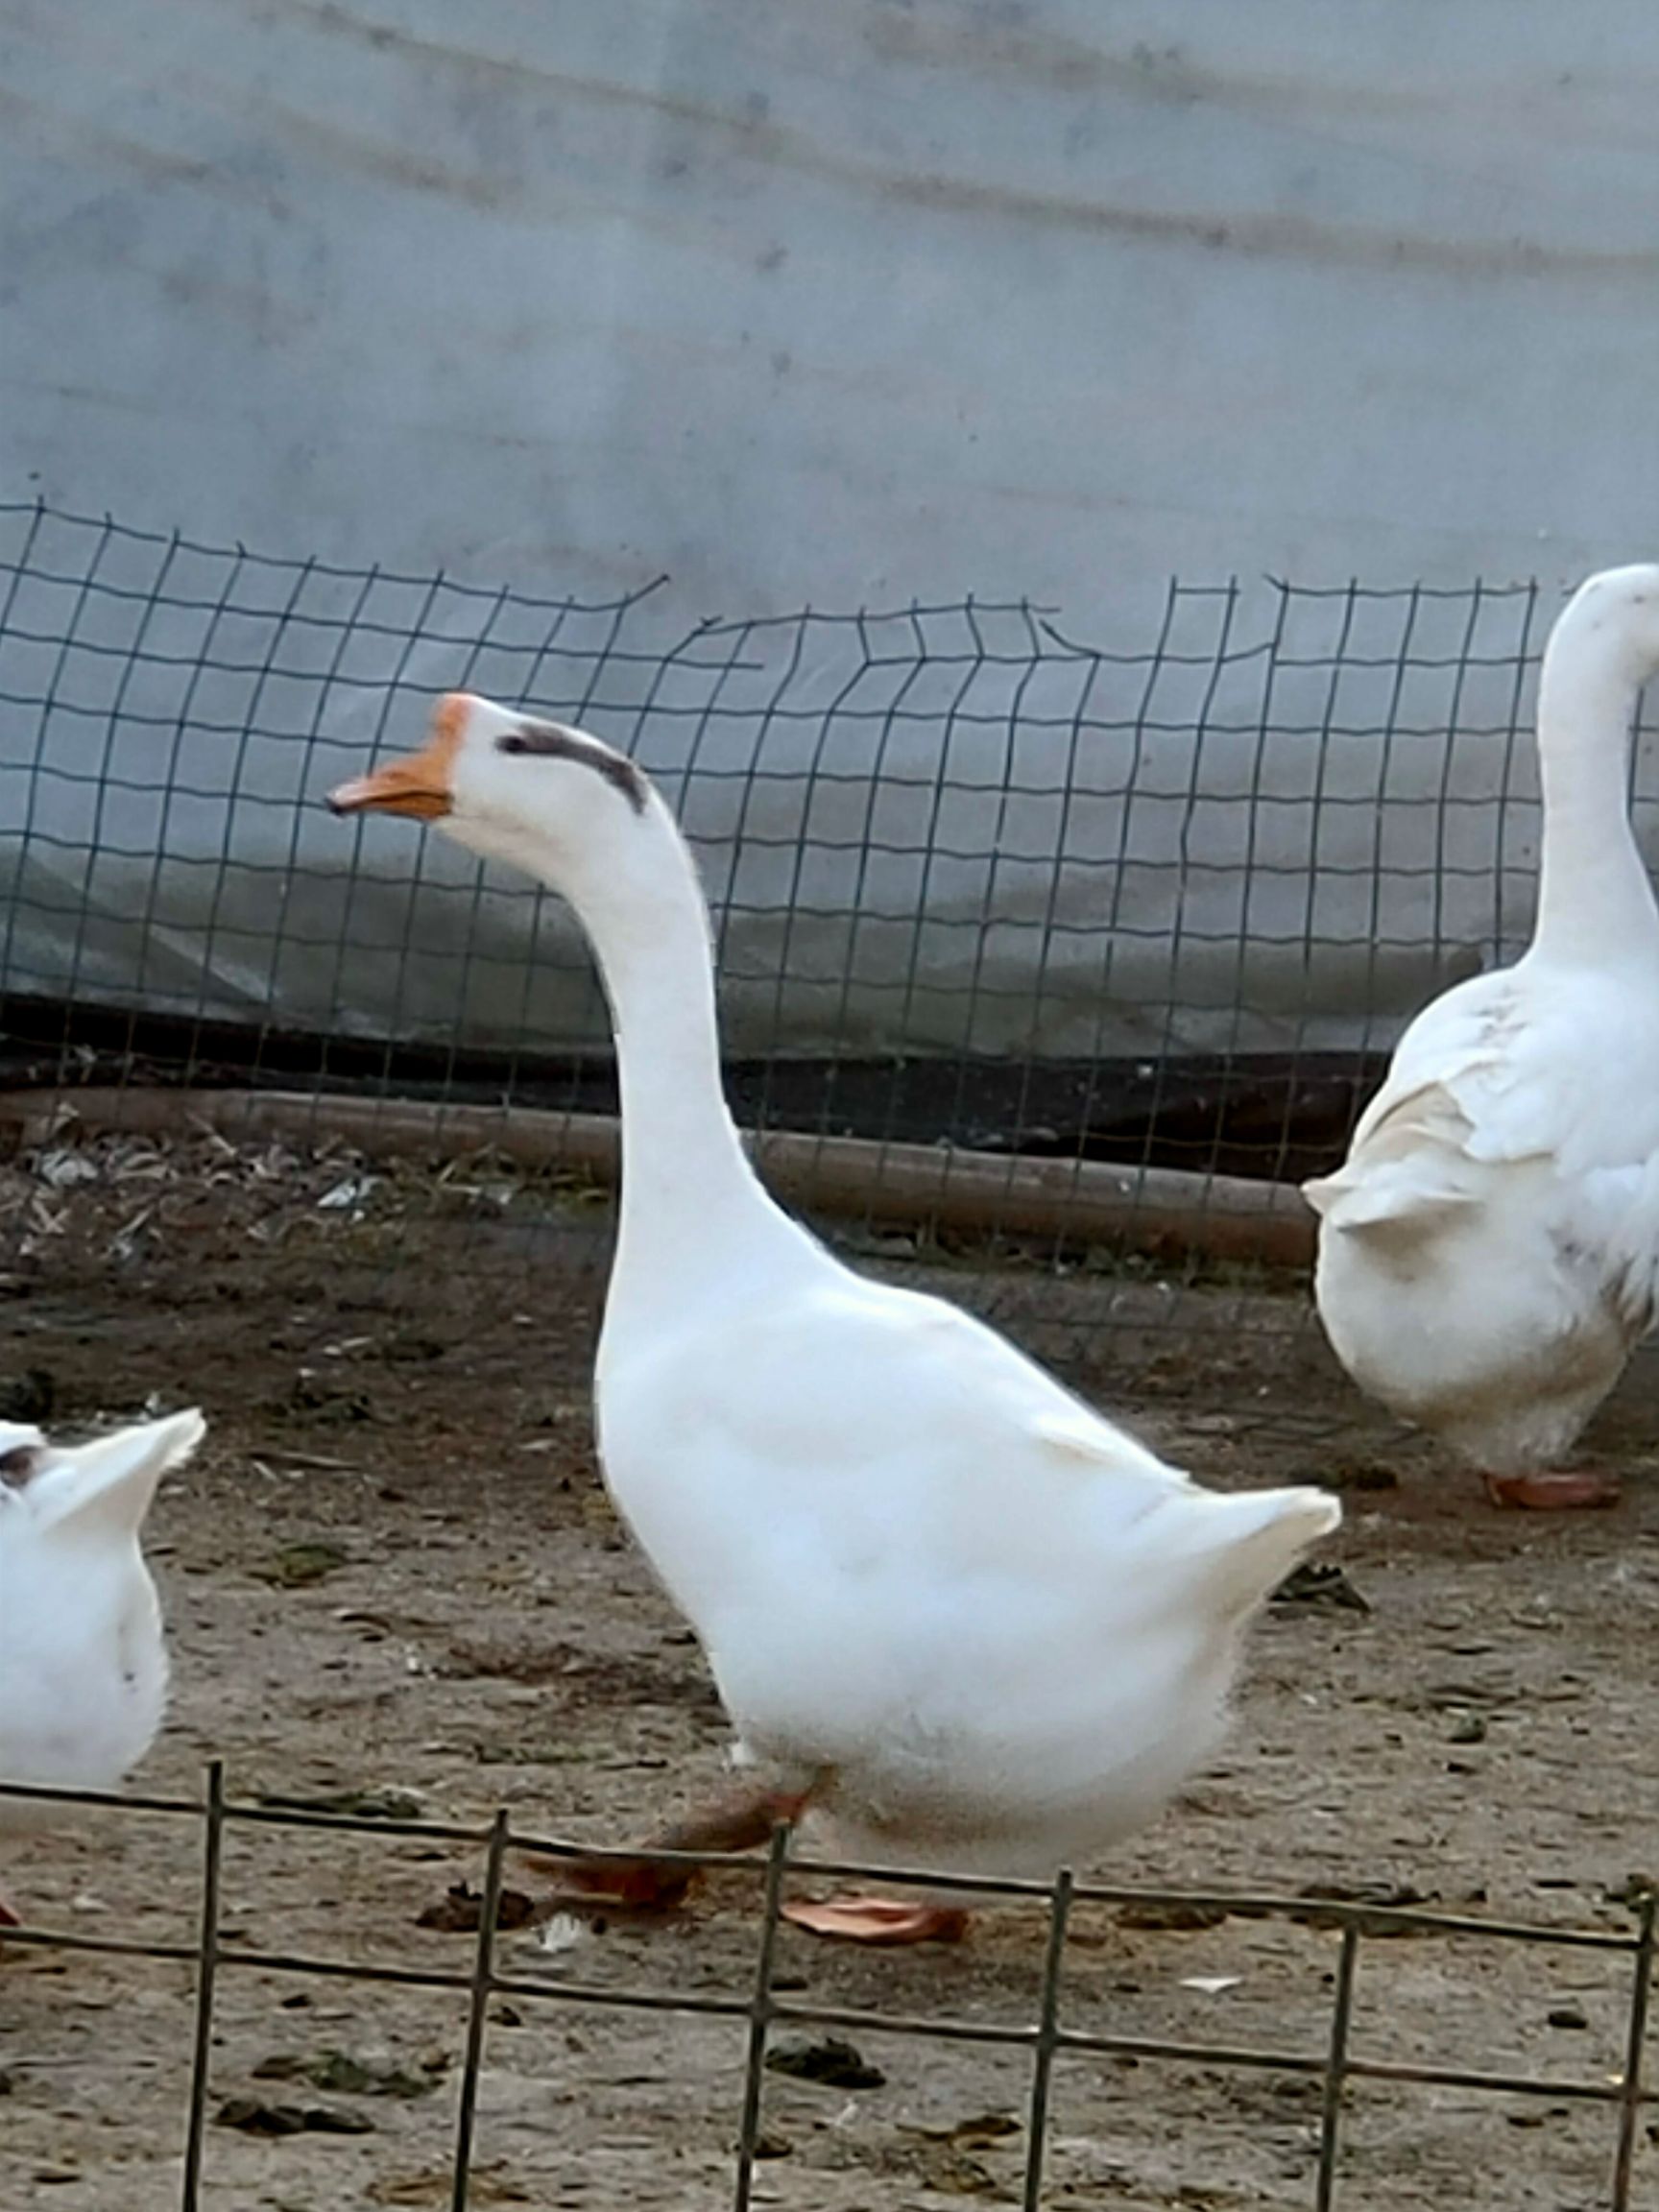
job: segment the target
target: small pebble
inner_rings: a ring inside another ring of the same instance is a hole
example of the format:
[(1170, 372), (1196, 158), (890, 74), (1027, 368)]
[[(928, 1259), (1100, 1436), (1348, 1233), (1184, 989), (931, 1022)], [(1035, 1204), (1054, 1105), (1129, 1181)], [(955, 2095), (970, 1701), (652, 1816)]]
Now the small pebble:
[(764, 2059), (768, 2070), (797, 2079), (844, 2089), (863, 2089), (882, 2086), (886, 2078), (882, 2071), (865, 2060), (854, 2046), (843, 2039), (830, 2036), (818, 2041), (792, 2039), (779, 2042)]
[(1118, 1910), (1118, 1923), (1123, 1929), (1150, 1932), (1183, 1932), (1207, 1930), (1223, 1924), (1229, 1916), (1226, 1908), (1181, 1900), (1163, 1901), (1147, 1900), (1127, 1903)]
[(1308, 1562), (1297, 1568), (1269, 1595), (1271, 1604), (1369, 1613), (1372, 1607), (1342, 1568), (1328, 1562)]
[(281, 2136), (311, 2132), (349, 2135), (374, 2132), (374, 2123), (366, 2116), (338, 2106), (270, 2104), (252, 2097), (242, 2096), (227, 2099), (214, 2115), (214, 2124), (257, 2136)]

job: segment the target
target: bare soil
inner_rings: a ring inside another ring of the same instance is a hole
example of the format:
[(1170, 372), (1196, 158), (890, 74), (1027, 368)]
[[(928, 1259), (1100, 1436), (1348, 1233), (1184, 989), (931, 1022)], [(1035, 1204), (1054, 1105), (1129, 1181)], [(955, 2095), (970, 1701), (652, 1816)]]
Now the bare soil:
[[(586, 1388), (606, 1250), (606, 1214), (578, 1189), (527, 1188), (484, 1161), (442, 1177), (196, 1142), (164, 1147), (63, 1140), (0, 1167), (1, 1406), (51, 1402), (56, 1426), (199, 1402), (212, 1423), (202, 1459), (164, 1490), (150, 1529), (177, 1665), (172, 1722), (132, 1787), (195, 1799), (216, 1756), (238, 1801), (392, 1808), (479, 1826), (502, 1804), (526, 1831), (629, 1842), (718, 1783), (726, 1733), (698, 1652), (616, 1523), (593, 1467)], [(1345, 1487), (1350, 1522), (1332, 1553), (1371, 1609), (1286, 1603), (1261, 1623), (1227, 1754), (1157, 1827), (1094, 1873), (1116, 1883), (1428, 1899), (1479, 1917), (1629, 1934), (1634, 1877), (1659, 1877), (1659, 1501), (1653, 1369), (1640, 1361), (1591, 1442), (1627, 1479), (1616, 1512), (1537, 1519), (1490, 1511), (1473, 1484), (1356, 1398), (1323, 1352), (1301, 1293), (931, 1256), (869, 1238), (881, 1263), (977, 1303), (1169, 1455), (1222, 1486), (1312, 1478)], [(228, 1832), (203, 2204), (219, 2212), (448, 2204), (465, 1995), (239, 1966), (238, 1951), (465, 1972), (474, 1939), (418, 1924), (456, 1883), (480, 1881), (478, 1847), (240, 1823)], [(731, 2202), (744, 2058), (743, 2022), (548, 1997), (494, 2002), (484, 2055), (473, 2203), (709, 2212)], [(0, 2205), (166, 2212), (178, 2202), (194, 2012), (189, 1963), (9, 1946), (0, 1961)], [(768, 2072), (756, 2202), (812, 2212), (906, 2212), (1021, 2200), (1031, 2069), (1027, 2052), (896, 2032), (854, 2037), (879, 2082), (850, 2088)], [(1056, 2074), (1045, 2204), (1154, 2209), (1312, 2206), (1319, 2085), (1286, 2071), (1164, 2058), (1062, 2059)], [(1627, 1956), (1423, 1936), (1365, 1943), (1353, 2029), (1358, 2056), (1605, 2086), (1623, 2068), (1632, 1967)], [(1338, 1937), (1315, 1921), (1084, 1907), (1067, 1950), (1065, 2025), (1189, 2044), (1318, 2055), (1328, 2034)], [(1614, 2110), (1572, 2099), (1358, 2081), (1347, 2102), (1338, 2212), (1602, 2212), (1611, 2201)], [(77, 1935), (192, 1944), (200, 1911), (202, 1828), (192, 1818), (108, 1813), (9, 1850), (5, 1878), (34, 1921)], [(796, 2001), (1021, 2027), (1035, 2017), (1045, 1911), (1023, 1902), (989, 1911), (960, 1948), (864, 1954), (782, 1932), (780, 1986)], [(670, 1918), (569, 1917), (500, 1937), (503, 1968), (546, 1983), (746, 1999), (757, 1964), (757, 1884), (733, 1872)], [(261, 2135), (225, 2122), (250, 2105), (319, 2113), (330, 2130)], [(1632, 2205), (1659, 2205), (1659, 2104), (1645, 2111)], [(510, 1881), (536, 1894), (546, 1871), (516, 1864)]]

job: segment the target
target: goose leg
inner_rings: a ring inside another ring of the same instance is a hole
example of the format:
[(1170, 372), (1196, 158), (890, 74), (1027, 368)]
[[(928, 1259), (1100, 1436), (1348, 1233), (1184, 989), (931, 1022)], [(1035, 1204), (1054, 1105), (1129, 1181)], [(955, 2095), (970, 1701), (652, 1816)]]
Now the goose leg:
[(1620, 1503), (1620, 1484), (1615, 1477), (1591, 1470), (1530, 1473), (1506, 1476), (1486, 1474), (1483, 1479), (1489, 1501), (1497, 1506), (1538, 1510), (1566, 1510), (1608, 1507)]
[[(654, 1858), (649, 1844), (636, 1858), (560, 1860), (559, 1870), (563, 1885), (586, 1902), (641, 1909), (669, 1909), (682, 1903), (701, 1871), (698, 1867)], [(655, 1850), (733, 1853), (755, 1849), (768, 1842), (776, 1827), (798, 1822), (805, 1804), (805, 1794), (790, 1795), (773, 1791), (757, 1791), (725, 1800), (672, 1826), (655, 1839)]]
[(9, 1927), (18, 1927), (23, 1924), (21, 1915), (4, 1887), (0, 1885), (0, 1932)]
[(783, 1918), (816, 1935), (880, 1946), (895, 1946), (929, 1941), (955, 1942), (966, 1935), (971, 1917), (966, 1910), (872, 1897), (857, 1897), (813, 1903), (790, 1903), (782, 1906)]

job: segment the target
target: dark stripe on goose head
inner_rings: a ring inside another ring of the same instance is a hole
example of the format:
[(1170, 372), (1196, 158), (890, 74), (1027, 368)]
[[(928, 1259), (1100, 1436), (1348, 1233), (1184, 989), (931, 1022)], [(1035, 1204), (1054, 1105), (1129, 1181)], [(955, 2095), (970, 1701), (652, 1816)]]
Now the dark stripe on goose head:
[(627, 799), (637, 816), (645, 810), (648, 787), (644, 775), (631, 759), (583, 733), (555, 724), (527, 719), (496, 740), (497, 750), (504, 754), (561, 757), (595, 770)]

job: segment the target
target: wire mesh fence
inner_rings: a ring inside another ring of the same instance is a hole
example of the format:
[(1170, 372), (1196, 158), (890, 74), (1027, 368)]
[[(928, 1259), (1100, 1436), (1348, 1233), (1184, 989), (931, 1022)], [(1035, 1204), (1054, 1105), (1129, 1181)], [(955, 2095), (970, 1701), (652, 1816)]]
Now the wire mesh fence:
[[(1032, 2212), (1060, 2200), (1045, 2190), (1056, 2061), (1126, 2061), (1220, 2074), (1240, 2070), (1317, 2084), (1318, 2108), (1302, 2188), (1275, 2200), (1328, 2212), (1386, 2200), (1387, 2165), (1347, 2150), (1345, 2124), (1367, 2085), (1437, 2087), (1485, 2099), (1602, 2110), (1606, 2212), (1634, 2212), (1645, 2134), (1659, 2095), (1645, 2080), (1659, 1931), (1659, 1887), (1632, 1884), (1626, 1929), (1557, 1927), (1326, 1898), (1201, 1892), (1080, 1883), (1065, 1872), (1050, 1886), (876, 1869), (795, 1856), (790, 1830), (778, 1828), (749, 1906), (754, 1962), (747, 1986), (709, 1990), (587, 1979), (540, 1960), (534, 1969), (501, 1962), (498, 1942), (509, 1850), (532, 1850), (542, 1860), (605, 1857), (604, 1850), (516, 1830), (503, 1808), (487, 1826), (303, 1812), (230, 1800), (217, 1762), (200, 1800), (0, 1788), (0, 1800), (29, 1799), (63, 1814), (90, 1806), (181, 1821), (197, 1831), (195, 1933), (187, 1941), (145, 1942), (44, 1926), (8, 1930), (4, 1940), (19, 1947), (188, 1966), (195, 1984), (187, 2096), (180, 2115), (180, 2212), (196, 2212), (214, 2200), (207, 2128), (213, 2112), (216, 2003), (224, 1976), (243, 1974), (452, 1992), (466, 2001), (445, 2200), (454, 2212), (469, 2207), (481, 2125), (480, 2094), (493, 2006), (502, 2000), (566, 2011), (586, 2007), (738, 2023), (744, 2033), (726, 2202), (749, 2212), (765, 2156), (766, 2064), (779, 2030), (799, 2027), (985, 2048), (1003, 2061), (1005, 2092), (1022, 2082), (1023, 2145), (1018, 2184), (997, 2191)], [(1315, 1925), (1332, 1944), (1328, 2012), (1319, 2041), (1297, 2049), (1075, 2027), (1068, 2020), (1067, 1979), (1073, 1911), (1085, 1905)], [(1047, 1926), (1032, 2016), (1012, 2024), (813, 2000), (777, 1971), (781, 1907), (791, 1883), (816, 1877), (874, 1879), (967, 1901), (1041, 1904)], [(1616, 1963), (1624, 1988), (1620, 2064), (1603, 2078), (1423, 2061), (1366, 2048), (1356, 2019), (1367, 1947), (1401, 1936), (1516, 1950), (1596, 1955)], [(223, 1889), (227, 1835), (241, 1826), (469, 1847), (483, 1854), (472, 1955), (467, 1967), (439, 1967), (255, 1948), (225, 1939)], [(1192, 2165), (1168, 2201), (1190, 2202), (1217, 2177)], [(705, 1854), (663, 1854), (702, 1868), (745, 1864)]]
[[(729, 1081), (770, 1179), (877, 1268), (943, 1288), (1077, 1374), (1157, 1377), (1172, 1344), (1201, 1348), (1204, 1455), (1255, 1426), (1274, 1445), (1234, 1472), (1327, 1479), (1326, 1440), (1355, 1408), (1316, 1390), (1297, 1280), (1309, 1225), (1289, 1186), (1325, 1164), (1415, 1007), (1452, 976), (1513, 953), (1525, 940), (1538, 843), (1529, 683), (1551, 609), (1528, 584), (1464, 591), (1171, 587), (1144, 636), (1102, 611), (1106, 637), (1027, 604), (687, 620), (667, 587), (602, 603), (277, 559), (35, 506), (0, 509), (0, 1292), (65, 1286), (51, 1329), (104, 1326), (101, 1301), (175, 1302), (222, 1387), (276, 1388), (273, 1433), (291, 1420), (380, 1418), (429, 1455), (450, 1448), (397, 1363), (462, 1347), (496, 1431), (541, 1418), (522, 1383), (524, 1334), (590, 1326), (609, 1242), (615, 1094), (602, 1005), (570, 926), (536, 888), (383, 823), (346, 830), (325, 811), (327, 789), (379, 747), (403, 748), (455, 686), (583, 723), (633, 752), (661, 781), (697, 846), (716, 914)], [(1419, 2087), (1521, 2126), (1517, 2109), (1577, 2114), (1575, 2201), (1635, 2212), (1655, 2124), (1644, 2083), (1655, 1933), (1651, 1886), (1634, 1884), (1619, 1923), (1560, 1928), (1458, 1911), (1151, 1887), (987, 1886), (1043, 1922), (1021, 2017), (904, 2008), (865, 1985), (810, 1998), (778, 1970), (779, 1899), (816, 1871), (785, 1840), (749, 1868), (741, 1974), (661, 1984), (503, 1949), (493, 1911), (511, 1828), (230, 1802), (125, 1800), (132, 1815), (195, 1829), (160, 1887), (200, 1908), (195, 1926), (153, 1942), (89, 1936), (83, 1926), (23, 1930), (17, 1947), (152, 1960), (196, 1978), (180, 2202), (213, 2201), (217, 2035), (234, 1991), (264, 1977), (447, 1994), (461, 2005), (451, 2156), (437, 2196), (385, 2201), (522, 2201), (500, 2198), (480, 2148), (500, 2007), (677, 2015), (729, 2027), (742, 2062), (709, 2079), (730, 2103), (730, 2169), (708, 2201), (761, 2202), (776, 2034), (792, 2028), (978, 2051), (1020, 2109), (1025, 2204), (1099, 2200), (1053, 2109), (1071, 2070), (1137, 2063), (1201, 2096), (1206, 2082), (1272, 2075), (1316, 2101), (1257, 2192), (1331, 2212), (1383, 2201), (1408, 2146), (1368, 2128), (1366, 2098)], [(251, 1945), (231, 1922), (225, 1854), (250, 1836), (356, 1837), (479, 1855), (480, 1934), (469, 1965)], [(1088, 1984), (1078, 1914), (1228, 1914), (1286, 1936), (1317, 1932), (1311, 1977), (1258, 2039), (1181, 2033), (1120, 1984)], [(1457, 1956), (1534, 1960), (1551, 1947), (1617, 1971), (1600, 2071), (1537, 2067), (1504, 2035), (1519, 1990), (1515, 1966), (1447, 1970), (1458, 1998), (1437, 2041), (1421, 1978), (1385, 1974), (1387, 1936)], [(1214, 2143), (1173, 2121), (1157, 2202), (1215, 2179)], [(1491, 2140), (1438, 2107), (1421, 2121), (1413, 2154), (1459, 2160)], [(1656, 830), (1652, 732), (1644, 730), (1632, 778), (1640, 831)], [(293, 1452), (322, 1481), (347, 1480), (336, 1448)], [(121, 1347), (123, 1388), (161, 1339)]]
[[(964, 603), (686, 622), (667, 587), (601, 602), (280, 558), (16, 504), (0, 511), (0, 859), (7, 903), (0, 983), (11, 1089), (75, 1086), (82, 1126), (158, 1130), (179, 1089), (222, 1131), (437, 1157), (502, 1151), (519, 1167), (610, 1179), (615, 1151), (606, 1022), (588, 959), (555, 901), (390, 824), (343, 830), (321, 798), (379, 745), (411, 742), (436, 692), (471, 687), (581, 723), (631, 750), (663, 782), (702, 857), (716, 917), (729, 1076), (740, 1119), (767, 1136), (767, 1171), (796, 1202), (852, 1221), (893, 1262), (944, 1236), (985, 1240), (1072, 1275), (1065, 1349), (1144, 1319), (1133, 1256), (1164, 1285), (1159, 1328), (1237, 1317), (1166, 1294), (1220, 1264), (1302, 1262), (1310, 1228), (1288, 1184), (1329, 1162), (1403, 1021), (1446, 980), (1515, 952), (1529, 926), (1537, 830), (1527, 686), (1551, 613), (1532, 583), (1435, 590), (1171, 585), (1150, 635), (1091, 643), (1033, 605)], [(1636, 751), (1637, 824), (1653, 829), (1652, 745)], [(563, 1215), (520, 1190), (517, 1208), (555, 1227)]]

